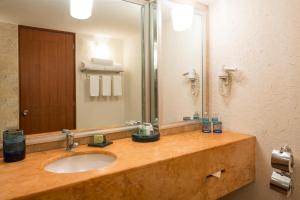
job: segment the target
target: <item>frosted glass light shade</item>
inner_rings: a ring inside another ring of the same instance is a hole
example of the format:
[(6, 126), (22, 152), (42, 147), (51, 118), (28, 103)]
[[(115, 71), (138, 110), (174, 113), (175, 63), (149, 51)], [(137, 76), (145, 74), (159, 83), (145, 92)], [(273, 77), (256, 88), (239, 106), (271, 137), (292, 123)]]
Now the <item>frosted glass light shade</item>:
[(193, 22), (194, 9), (192, 5), (179, 4), (177, 3), (175, 4), (173, 4), (171, 14), (172, 19), (172, 23), (174, 31), (184, 31), (188, 29), (192, 26)]
[(80, 20), (87, 19), (91, 16), (92, 12), (93, 4), (93, 0), (70, 0), (70, 12), (71, 16), (77, 19), (82, 19)]

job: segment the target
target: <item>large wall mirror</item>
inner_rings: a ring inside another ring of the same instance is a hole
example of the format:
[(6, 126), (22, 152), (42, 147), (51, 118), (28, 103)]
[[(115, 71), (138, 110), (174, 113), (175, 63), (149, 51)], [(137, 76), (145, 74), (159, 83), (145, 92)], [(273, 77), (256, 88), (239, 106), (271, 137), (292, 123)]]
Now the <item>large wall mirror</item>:
[[(150, 122), (156, 126), (189, 120), (197, 112), (200, 117), (207, 107), (206, 82), (206, 20), (207, 8), (191, 0), (192, 12), (190, 6), (177, 6), (184, 1), (162, 0), (155, 1), (133, 0), (86, 0), (91, 2), (90, 6), (70, 5), (77, 0), (1, 0), (0, 5), (0, 106), (1, 115), (0, 126), (1, 131), (8, 128), (19, 128), (24, 130), (26, 134), (31, 134), (58, 131), (64, 128), (84, 130), (95, 129), (102, 129), (134, 125), (138, 122)], [(183, 17), (182, 12), (190, 12), (188, 19)]]
[(146, 81), (151, 79), (149, 71), (148, 45), (149, 34), (145, 34), (149, 21), (149, 1), (97, 0), (91, 1), (90, 8), (74, 4), (72, 9), (72, 0), (1, 0), (0, 5), (0, 89), (1, 131), (8, 128), (21, 128), (28, 134), (58, 131), (64, 128), (71, 129), (82, 129), (120, 127), (128, 123), (133, 124), (138, 121), (150, 121), (150, 110), (158, 110), (150, 107), (151, 102), (146, 99), (150, 97), (150, 86)]

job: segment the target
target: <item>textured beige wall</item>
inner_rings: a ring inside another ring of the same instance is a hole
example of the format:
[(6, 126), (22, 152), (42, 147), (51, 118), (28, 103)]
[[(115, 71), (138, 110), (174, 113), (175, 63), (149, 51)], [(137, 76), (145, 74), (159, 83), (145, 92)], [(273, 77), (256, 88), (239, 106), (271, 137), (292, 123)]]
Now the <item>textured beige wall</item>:
[[(263, 200), (286, 199), (276, 192), (269, 189), (269, 181), (271, 172), (270, 161), (270, 155), (273, 148), (278, 148), (282, 145), (289, 144), (292, 148), (296, 157), (295, 174), (295, 191), (290, 199), (300, 199), (300, 124), (300, 4), (299, 0), (284, 1), (280, 0), (213, 0), (210, 6), (210, 110), (221, 113), (225, 129), (249, 133), (257, 136), (257, 178), (256, 182), (230, 195), (224, 199)], [(242, 71), (239, 79), (234, 81), (231, 96), (227, 98), (221, 97), (218, 93), (218, 77), (223, 64), (236, 66)]]
[(15, 127), (19, 127), (19, 105), (18, 101), (19, 97), (18, 68), (18, 26), (16, 25), (5, 23), (0, 22), (0, 111), (1, 115), (0, 120), (0, 138), (2, 135), (2, 131), (7, 128)]

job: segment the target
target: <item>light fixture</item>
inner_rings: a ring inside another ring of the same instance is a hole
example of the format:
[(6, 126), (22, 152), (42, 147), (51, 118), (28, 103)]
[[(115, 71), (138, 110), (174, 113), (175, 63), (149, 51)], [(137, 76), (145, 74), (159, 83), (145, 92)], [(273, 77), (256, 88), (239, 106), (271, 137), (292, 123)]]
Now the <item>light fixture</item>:
[(100, 44), (99, 43), (95, 43), (94, 52), (94, 57), (96, 58), (105, 59), (109, 59), (107, 60), (111, 59), (112, 55), (111, 54), (111, 50), (108, 45), (104, 43)]
[(71, 16), (77, 19), (82, 19), (80, 20), (87, 19), (91, 16), (92, 12), (93, 4), (93, 0), (70, 0), (70, 12)]
[(192, 5), (183, 4), (173, 3), (172, 5), (172, 9), (171, 14), (173, 27), (174, 31), (184, 31), (190, 28), (191, 27), (193, 22), (194, 8)]

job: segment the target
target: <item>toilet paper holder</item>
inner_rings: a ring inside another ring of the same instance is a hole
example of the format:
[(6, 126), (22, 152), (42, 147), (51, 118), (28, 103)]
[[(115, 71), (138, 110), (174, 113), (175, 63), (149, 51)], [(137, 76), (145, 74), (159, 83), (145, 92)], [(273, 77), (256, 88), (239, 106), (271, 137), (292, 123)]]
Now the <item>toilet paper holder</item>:
[(294, 187), (293, 186), (293, 181), (292, 176), (294, 164), (294, 159), (293, 154), (291, 149), (288, 145), (284, 145), (284, 146), (279, 149), (281, 150), (272, 150), (271, 161), (271, 165), (273, 169), (273, 170), (270, 181), (270, 188), (274, 190), (282, 193), (288, 196), (290, 195)]
[(284, 173), (280, 173), (280, 172), (273, 171), (272, 176), (271, 174), (270, 187), (271, 189), (281, 193), (287, 196), (289, 196), (292, 192), (294, 188), (293, 181), (292, 177)]
[(293, 155), (291, 148), (287, 145), (284, 146), (279, 149), (281, 150), (274, 150), (272, 151), (271, 160), (271, 167), (277, 170), (281, 170), (278, 172), (284, 172), (289, 174), (293, 173), (294, 160)]

